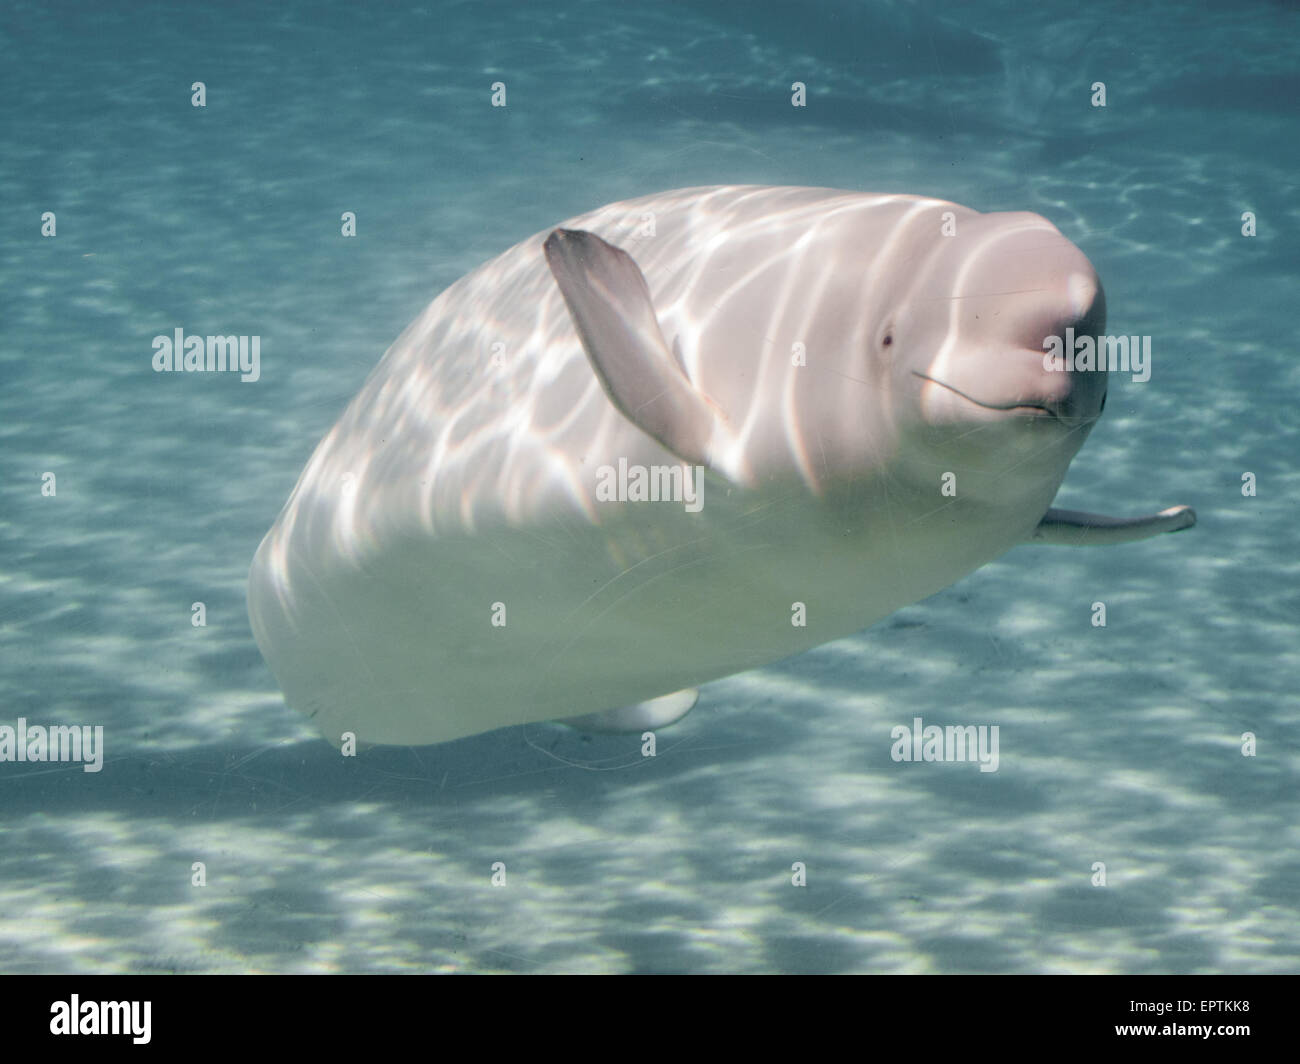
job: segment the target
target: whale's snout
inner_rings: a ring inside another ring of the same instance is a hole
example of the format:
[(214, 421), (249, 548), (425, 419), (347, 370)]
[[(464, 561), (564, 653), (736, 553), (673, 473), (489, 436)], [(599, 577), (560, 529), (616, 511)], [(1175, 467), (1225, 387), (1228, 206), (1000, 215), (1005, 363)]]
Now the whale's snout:
[[(1041, 359), (1043, 376), (1041, 384), (1046, 407), (1058, 418), (1070, 423), (1091, 422), (1100, 416), (1107, 392), (1108, 378), (1104, 361), (1095, 358), (1106, 323), (1106, 306), (1104, 290), (1090, 264), (1086, 271), (1075, 271), (1065, 280), (1062, 304), (1064, 312), (1037, 336), (1036, 355)], [(1080, 357), (1090, 350), (1094, 357)]]
[(1106, 303), (1102, 284), (1088, 258), (1045, 219), (1031, 213), (984, 216), (968, 224), (961, 242), (940, 248), (933, 265), (951, 293), (940, 318), (942, 330), (927, 358), (909, 368), (919, 381), (922, 417), (931, 424), (1022, 420), (1056, 422), (1072, 429), (1091, 423), (1099, 415), (1106, 391), (1106, 374), (1093, 359), (1074, 359), (1079, 347), (1096, 350), (1097, 338), (1105, 329)]

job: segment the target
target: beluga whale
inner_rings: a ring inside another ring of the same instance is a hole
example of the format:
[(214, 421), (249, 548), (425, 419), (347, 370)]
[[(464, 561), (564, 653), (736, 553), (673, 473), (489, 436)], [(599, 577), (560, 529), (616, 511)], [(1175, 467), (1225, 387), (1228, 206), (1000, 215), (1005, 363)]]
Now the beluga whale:
[(723, 186), (672, 191), (609, 205), (533, 235), (449, 286), (404, 330), (313, 454), (252, 562), (247, 598), (253, 633), (287, 700), (335, 743), (430, 745), (526, 722), (560, 720), (591, 731), (636, 731), (668, 725), (693, 707), (699, 685), (847, 636), (946, 587), (1020, 543), (1115, 544), (1191, 527), (1196, 515), (1185, 505), (1127, 519), (1051, 508), (1070, 462), (1103, 412), (1106, 368), (1052, 356), (1064, 337), (1098, 338), (1106, 327), (1104, 290), (1086, 255), (1037, 213), (981, 212), (931, 197), (798, 187)]

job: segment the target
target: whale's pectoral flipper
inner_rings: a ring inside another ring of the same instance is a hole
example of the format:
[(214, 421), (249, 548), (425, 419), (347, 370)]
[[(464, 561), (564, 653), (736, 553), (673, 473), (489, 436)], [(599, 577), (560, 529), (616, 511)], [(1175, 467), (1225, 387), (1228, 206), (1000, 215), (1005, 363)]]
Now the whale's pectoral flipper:
[(1134, 518), (1118, 518), (1078, 511), (1050, 509), (1025, 542), (1075, 546), (1104, 545), (1136, 541), (1167, 532), (1173, 532), (1192, 527), (1196, 522), (1195, 510), (1187, 506), (1175, 506), (1155, 514)]
[(544, 243), (545, 257), (560, 289), (592, 367), (610, 400), (627, 418), (677, 456), (693, 464), (719, 468), (709, 449), (717, 431), (726, 432), (725, 419), (717, 407), (696, 389), (682, 368), (681, 355), (670, 350), (660, 327), (645, 278), (631, 255), (584, 230), (555, 229)]
[(677, 692), (638, 703), (609, 710), (563, 719), (558, 722), (581, 731), (605, 734), (639, 733), (669, 726), (684, 717), (694, 706), (698, 697), (698, 689), (688, 688)]

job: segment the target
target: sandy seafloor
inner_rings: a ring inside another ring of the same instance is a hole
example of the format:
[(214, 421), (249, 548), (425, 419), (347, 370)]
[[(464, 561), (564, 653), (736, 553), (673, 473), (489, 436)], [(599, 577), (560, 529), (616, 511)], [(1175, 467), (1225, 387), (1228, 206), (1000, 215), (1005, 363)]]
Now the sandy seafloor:
[[(664, 4), (216, 5), (39, 4), (19, 1), (0, 13), (0, 723), (99, 723), (107, 729), (104, 771), (0, 763), (0, 972), (480, 971), (1275, 972), (1300, 968), (1297, 460), (1300, 12), (1274, 3), (1005, 3), (921, 4)], [(345, 761), (285, 704), (252, 639), (243, 598), (249, 561), (313, 448), (397, 333), (449, 282), (529, 234), (597, 205), (664, 189), (716, 183), (796, 184), (932, 194), (980, 209), (1040, 211), (1090, 256), (1107, 286), (1111, 331), (1153, 336), (1155, 371), (1144, 386), (1114, 378), (1105, 415), (1070, 470), (1060, 505), (1131, 514), (1187, 502), (1201, 517), (1195, 530), (1113, 549), (1022, 548), (867, 631), (785, 662), (705, 686), (699, 706), (643, 760), (635, 738), (588, 738), (552, 724), (509, 729), (436, 747), (375, 750)], [(174, 329), (262, 336), (262, 380), (151, 372), (151, 337)], [(913, 719), (1001, 726), (1001, 768), (891, 762), (889, 730)], [(358, 212), (359, 236), (339, 237), (341, 211)], [(508, 107), (487, 106), (494, 80), (508, 83)], [(789, 106), (792, 81), (809, 84), (807, 108)], [(1091, 82), (1107, 83), (1108, 107), (1088, 106)], [(1094, 600), (1109, 604), (1106, 629), (1088, 623)], [(207, 83), (207, 108), (190, 107), (191, 82)], [(57, 213), (57, 238), (39, 236), (45, 210)], [(792, 862), (807, 862), (807, 887), (790, 885)], [(1241, 236), (1242, 211), (1257, 213), (1258, 236)], [(507, 862), (507, 887), (489, 885), (496, 860)], [(41, 497), (44, 471), (57, 473), (57, 497)], [(1242, 497), (1242, 472), (1257, 474), (1258, 496)], [(193, 601), (206, 603), (207, 627), (190, 625)]]

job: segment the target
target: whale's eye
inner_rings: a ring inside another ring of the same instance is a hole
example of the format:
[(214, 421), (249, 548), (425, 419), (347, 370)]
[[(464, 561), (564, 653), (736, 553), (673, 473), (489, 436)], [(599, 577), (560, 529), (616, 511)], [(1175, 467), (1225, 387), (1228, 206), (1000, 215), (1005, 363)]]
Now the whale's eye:
[(882, 343), (883, 346), (888, 346), (892, 345), (893, 339), (892, 332), (887, 332), (883, 338)]
[(1107, 397), (1104, 393), (1101, 402), (1098, 413), (1104, 412)]

